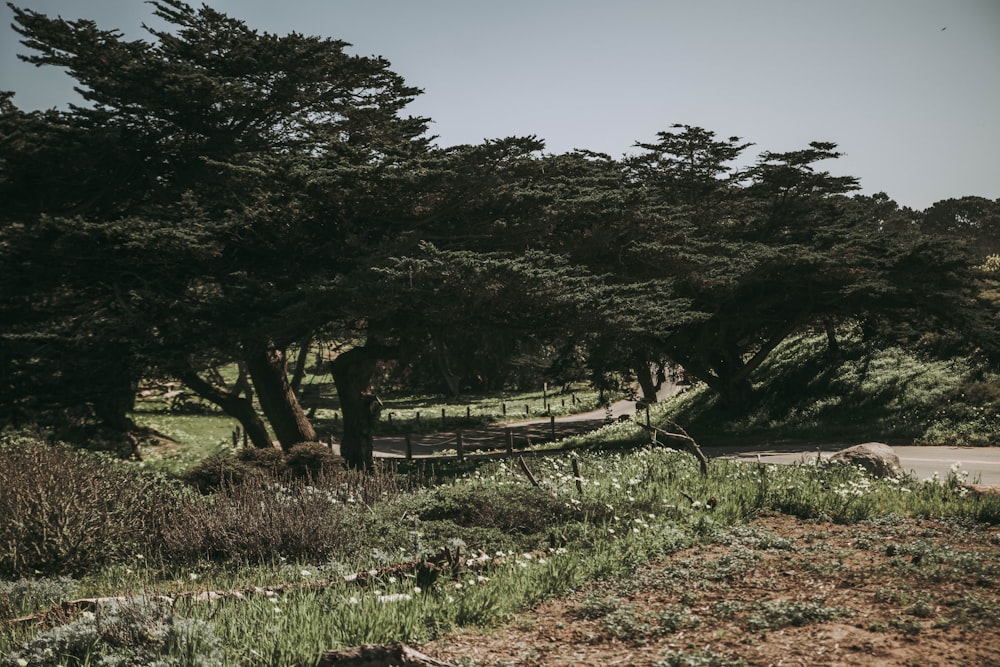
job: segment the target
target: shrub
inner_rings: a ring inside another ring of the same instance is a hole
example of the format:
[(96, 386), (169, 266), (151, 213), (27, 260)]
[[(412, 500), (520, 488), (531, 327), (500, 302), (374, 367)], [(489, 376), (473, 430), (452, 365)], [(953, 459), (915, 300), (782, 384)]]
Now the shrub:
[(0, 662), (0, 667), (28, 665), (35, 667), (52, 667), (68, 665), (90, 665), (96, 667), (117, 667), (147, 665), (162, 667), (207, 667), (221, 663), (223, 658), (222, 643), (206, 622), (176, 616), (162, 605), (137, 600), (126, 603), (105, 604), (98, 613), (86, 612), (79, 618), (67, 624), (39, 633)]
[(225, 453), (219, 453), (208, 457), (183, 475), (183, 479), (186, 483), (204, 493), (209, 493), (224, 487), (232, 487), (241, 485), (252, 478), (260, 478), (263, 474), (262, 467), (250, 465)]
[(237, 456), (240, 461), (245, 463), (250, 466), (267, 472), (276, 477), (279, 476), (284, 467), (285, 461), (284, 454), (280, 449), (274, 448), (246, 448), (239, 451)]
[(303, 479), (314, 479), (343, 467), (344, 462), (343, 458), (337, 455), (329, 448), (317, 442), (305, 442), (294, 445), (285, 456), (285, 467), (292, 477)]
[(294, 559), (325, 558), (337, 548), (344, 538), (343, 507), (332, 494), (300, 482), (281, 483), (261, 477), (248, 477), (241, 485), (223, 486), (209, 497), (188, 497), (171, 516), (165, 514), (159, 527), (161, 556), (170, 561), (189, 562), (200, 559), (269, 562), (280, 556)]
[(128, 464), (108, 456), (72, 450), (64, 446), (41, 444), (26, 438), (4, 438), (0, 443), (0, 515), (5, 519), (0, 525), (0, 574), (17, 576), (25, 574), (65, 574), (83, 571), (93, 565), (125, 557), (144, 548), (154, 528), (159, 507), (171, 505), (170, 496), (177, 490), (153, 476), (144, 474)]

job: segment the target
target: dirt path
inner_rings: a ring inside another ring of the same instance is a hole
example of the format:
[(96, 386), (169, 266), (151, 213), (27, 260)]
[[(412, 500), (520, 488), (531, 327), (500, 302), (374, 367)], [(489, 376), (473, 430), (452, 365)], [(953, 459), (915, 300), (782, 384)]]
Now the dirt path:
[(427, 654), (454, 665), (564, 666), (787, 665), (1000, 666), (1000, 529), (969, 529), (928, 521), (900, 519), (848, 526), (802, 521), (782, 515), (771, 515), (734, 530), (721, 543), (685, 550), (619, 580), (595, 582), (567, 598), (548, 601), (499, 628), (455, 634), (420, 647)]

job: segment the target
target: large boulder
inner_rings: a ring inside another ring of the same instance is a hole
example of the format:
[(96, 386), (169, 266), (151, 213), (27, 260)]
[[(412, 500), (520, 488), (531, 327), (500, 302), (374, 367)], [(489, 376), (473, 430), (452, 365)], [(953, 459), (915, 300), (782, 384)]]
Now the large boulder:
[(891, 447), (883, 443), (872, 442), (861, 444), (838, 451), (829, 458), (830, 462), (843, 463), (860, 466), (873, 476), (879, 478), (896, 477), (902, 477), (903, 473), (898, 455)]

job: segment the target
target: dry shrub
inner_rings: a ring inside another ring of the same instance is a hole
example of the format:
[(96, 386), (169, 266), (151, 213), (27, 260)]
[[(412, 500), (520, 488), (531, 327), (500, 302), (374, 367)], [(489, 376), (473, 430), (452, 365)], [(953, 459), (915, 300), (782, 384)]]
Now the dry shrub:
[(277, 448), (253, 448), (246, 448), (239, 451), (237, 458), (248, 465), (267, 472), (273, 476), (279, 477), (284, 467), (284, 452)]
[(359, 514), (351, 508), (377, 503), (398, 494), (394, 476), (379, 468), (367, 475), (326, 465), (332, 459), (308, 446), (300, 451), (301, 470), (318, 470), (311, 480), (294, 479), (286, 472), (278, 478), (267, 475), (261, 468), (232, 458), (212, 457), (194, 476), (203, 494), (164, 477), (149, 474), (135, 465), (105, 456), (37, 442), (30, 438), (3, 438), (0, 447), (0, 575), (80, 573), (107, 563), (130, 559), (138, 554), (167, 563), (189, 563), (203, 558), (269, 562), (280, 556), (296, 559), (325, 558), (347, 543), (357, 528), (346, 524)]
[(169, 504), (169, 498), (177, 489), (150, 476), (141, 474), (127, 464), (110, 457), (72, 450), (62, 445), (43, 445), (26, 438), (7, 437), (0, 441), (0, 514), (4, 519), (0, 524), (0, 574), (19, 575), (32, 573), (59, 574), (79, 572), (97, 564), (122, 558), (144, 549), (156, 523), (157, 505)]
[(331, 473), (338, 469), (342, 469), (344, 465), (344, 459), (336, 454), (329, 447), (317, 442), (303, 442), (292, 446), (285, 458), (285, 465), (287, 470), (293, 478), (308, 479), (315, 479), (325, 474)]
[(269, 561), (281, 556), (291, 559), (324, 558), (344, 539), (344, 507), (330, 492), (299, 482), (281, 483), (259, 477), (245, 479), (241, 485), (224, 485), (209, 497), (192, 496), (159, 526), (161, 557), (171, 562), (188, 562), (203, 559), (255, 562)]
[(184, 482), (206, 494), (224, 487), (238, 486), (253, 478), (260, 478), (269, 469), (264, 466), (255, 466), (225, 453), (221, 453), (207, 457), (183, 475)]

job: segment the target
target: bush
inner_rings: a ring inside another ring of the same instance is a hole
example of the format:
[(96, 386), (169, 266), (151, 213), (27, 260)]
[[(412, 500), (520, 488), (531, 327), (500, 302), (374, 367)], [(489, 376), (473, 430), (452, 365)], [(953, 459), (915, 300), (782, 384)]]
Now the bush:
[(246, 448), (239, 451), (237, 456), (240, 461), (245, 463), (250, 466), (267, 472), (275, 477), (280, 476), (285, 464), (284, 452), (276, 448)]
[(96, 667), (118, 667), (148, 665), (162, 667), (200, 667), (221, 664), (223, 656), (223, 645), (206, 622), (176, 616), (162, 605), (137, 600), (127, 603), (103, 604), (98, 615), (89, 611), (70, 623), (40, 633), (0, 662), (0, 667), (30, 665), (34, 667), (53, 667), (69, 665), (90, 665)]
[(250, 479), (262, 477), (266, 468), (262, 466), (253, 466), (226, 453), (220, 453), (208, 457), (183, 475), (183, 480), (191, 486), (206, 494), (224, 487), (232, 487), (241, 485)]
[(83, 571), (95, 564), (124, 558), (145, 548), (150, 535), (154, 533), (159, 507), (169, 507), (176, 489), (152, 476), (140, 474), (128, 464), (108, 456), (72, 450), (64, 446), (40, 444), (24, 437), (5, 437), (0, 442), (0, 515), (5, 519), (0, 525), (0, 575), (67, 574)]
[(164, 559), (174, 562), (192, 562), (200, 559), (268, 562), (282, 556), (292, 559), (326, 558), (344, 541), (343, 507), (332, 493), (300, 482), (282, 483), (262, 477), (248, 477), (239, 485), (221, 487), (212, 496), (188, 498), (172, 515), (164, 515), (159, 528), (160, 554)]
[(330, 473), (337, 469), (343, 468), (344, 462), (343, 458), (337, 455), (329, 448), (317, 442), (303, 442), (293, 446), (285, 457), (284, 462), (287, 470), (293, 478), (306, 479), (315, 479), (325, 474)]

